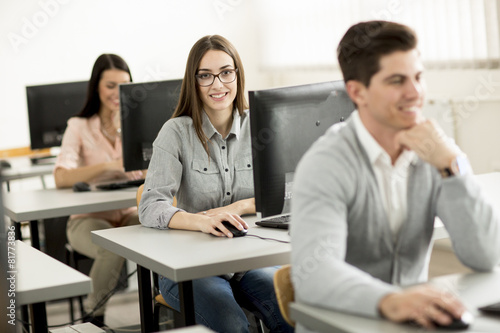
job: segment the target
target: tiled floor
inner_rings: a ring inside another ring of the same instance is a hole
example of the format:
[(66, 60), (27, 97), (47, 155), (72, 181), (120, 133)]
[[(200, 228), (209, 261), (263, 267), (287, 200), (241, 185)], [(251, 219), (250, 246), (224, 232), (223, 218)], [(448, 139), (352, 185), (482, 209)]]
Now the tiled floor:
[[(125, 291), (121, 291), (113, 296), (110, 300), (107, 308), (105, 320), (106, 324), (112, 329), (107, 331), (116, 333), (127, 332), (140, 332), (140, 325), (138, 295), (136, 288), (137, 284), (135, 274), (129, 282), (129, 289)], [(460, 272), (470, 271), (462, 265), (460, 263), (450, 249), (449, 245), (446, 240), (435, 244), (434, 250), (431, 258), (430, 269), (430, 277)], [(48, 325), (57, 325), (69, 322), (69, 306), (67, 301), (51, 303), (47, 304)]]

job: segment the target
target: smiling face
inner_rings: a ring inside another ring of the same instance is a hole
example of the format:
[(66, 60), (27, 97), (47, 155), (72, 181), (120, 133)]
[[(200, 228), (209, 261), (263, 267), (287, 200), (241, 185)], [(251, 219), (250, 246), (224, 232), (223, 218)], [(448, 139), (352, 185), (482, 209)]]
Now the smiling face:
[(98, 86), (98, 92), (101, 104), (100, 108), (100, 112), (104, 112), (106, 113), (119, 111), (119, 84), (124, 83), (130, 83), (130, 75), (125, 71), (117, 69), (109, 69), (104, 71), (103, 70)]
[[(226, 112), (232, 114), (233, 105), (237, 92), (237, 79), (230, 83), (222, 83), (219, 78), (215, 78), (214, 82), (210, 86), (204, 87), (198, 85), (198, 92), (203, 104), (203, 107), (206, 113), (215, 115)], [(235, 66), (232, 57), (223, 51), (217, 50), (208, 50), (201, 60), (196, 74), (218, 74), (226, 70), (234, 70)]]
[(348, 81), (348, 85), (351, 85), (351, 96), (358, 107), (360, 116), (364, 124), (371, 134), (376, 136), (381, 133), (395, 134), (401, 130), (412, 127), (420, 120), (425, 94), (425, 83), (422, 77), (423, 67), (419, 53), (415, 48), (409, 51), (396, 51), (380, 58), (380, 70), (372, 76), (368, 87), (357, 81)]

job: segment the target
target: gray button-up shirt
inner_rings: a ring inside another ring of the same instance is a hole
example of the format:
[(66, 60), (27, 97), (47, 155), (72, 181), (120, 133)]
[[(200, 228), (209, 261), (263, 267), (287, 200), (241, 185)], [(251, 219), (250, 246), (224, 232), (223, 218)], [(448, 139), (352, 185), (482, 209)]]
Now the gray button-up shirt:
[[(212, 125), (207, 115), (203, 112), (202, 127), (203, 131), (210, 140), (208, 144), (210, 156), (206, 152), (196, 133), (191, 117), (185, 116), (168, 120), (162, 128), (153, 144), (153, 154), (149, 166), (142, 197), (139, 208), (139, 215), (141, 223), (146, 226), (162, 229), (167, 229), (171, 218), (177, 211), (181, 210), (193, 213), (228, 205), (239, 200), (250, 198), (254, 196), (251, 145), (251, 139), (248, 109), (241, 118), (237, 110), (233, 114), (232, 127), (227, 137), (223, 138)], [(174, 195), (177, 199), (177, 207), (172, 206)]]

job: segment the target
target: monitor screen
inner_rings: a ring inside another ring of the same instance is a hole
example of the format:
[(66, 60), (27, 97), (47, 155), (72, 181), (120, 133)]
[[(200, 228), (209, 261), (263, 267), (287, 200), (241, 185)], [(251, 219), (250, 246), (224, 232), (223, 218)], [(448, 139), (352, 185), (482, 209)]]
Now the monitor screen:
[(120, 85), (120, 103), (124, 169), (128, 171), (147, 169), (152, 155), (152, 144), (164, 123), (171, 117), (177, 105), (181, 87), (182, 79), (173, 80), (126, 84)]
[(60, 146), (64, 132), (66, 128), (68, 119), (81, 111), (84, 105), (86, 97), (88, 81), (79, 81), (77, 82), (71, 82), (54, 84), (30, 86), (26, 87), (27, 102), (31, 145), (31, 149), (40, 149)]
[(288, 205), (291, 194), (291, 187), (293, 180), (293, 174), (300, 159), (310, 146), (332, 125), (348, 118), (355, 107), (345, 91), (344, 81), (334, 81), (321, 83), (256, 91), (250, 91), (249, 96), (255, 195), (256, 210), (264, 217), (289, 212)]

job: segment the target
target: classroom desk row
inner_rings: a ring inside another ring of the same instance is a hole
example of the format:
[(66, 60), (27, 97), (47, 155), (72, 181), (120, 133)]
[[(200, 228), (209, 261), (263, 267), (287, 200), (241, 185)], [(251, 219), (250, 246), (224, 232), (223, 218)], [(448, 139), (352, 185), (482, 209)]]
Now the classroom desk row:
[[(159, 230), (136, 226), (92, 232), (94, 242), (138, 264), (138, 277), (141, 302), (141, 324), (143, 332), (152, 332), (152, 307), (150, 271), (156, 272), (180, 283), (182, 313), (184, 317), (184, 323), (188, 325), (194, 323), (192, 292), (192, 280), (203, 277), (289, 263), (291, 249), (289, 244), (249, 237), (231, 239), (219, 238), (201, 233), (175, 230)], [(4, 206), (6, 214), (18, 225), (23, 221), (30, 221), (33, 246), (39, 247), (37, 220), (42, 219), (130, 207), (135, 205), (136, 188), (131, 188), (109, 192), (104, 191), (76, 192), (55, 189), (4, 193)], [(476, 176), (484, 189), (500, 207), (500, 172)], [(286, 231), (269, 228), (253, 227), (249, 233), (265, 237), (283, 240), (290, 240)], [(447, 237), (446, 229), (437, 220), (434, 235), (434, 239)], [(245, 218), (251, 223), (257, 217)], [(184, 254), (179, 258), (178, 253)]]
[(10, 191), (10, 182), (16, 180), (24, 179), (34, 177), (40, 177), (41, 182), (44, 189), (47, 188), (45, 181), (45, 176), (52, 175), (54, 166), (54, 164), (44, 164), (34, 165), (29, 163), (28, 159), (23, 158), (19, 159), (15, 159), (11, 168), (6, 168), (2, 169), (2, 181), (6, 183), (7, 191)]
[[(17, 240), (15, 246), (15, 259), (16, 257), (15, 269), (12, 273), (8, 272), (9, 276), (14, 278), (16, 283), (15, 294), (16, 292), (16, 306), (29, 306), (30, 312), (31, 323), (34, 333), (48, 332), (45, 302), (53, 300), (63, 299), (87, 294), (91, 292), (92, 288), (91, 279), (87, 276), (51, 257), (45, 254), (21, 241)], [(20, 323), (16, 321), (16, 326)]]

